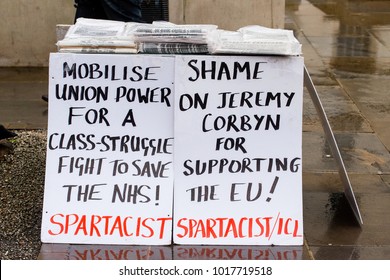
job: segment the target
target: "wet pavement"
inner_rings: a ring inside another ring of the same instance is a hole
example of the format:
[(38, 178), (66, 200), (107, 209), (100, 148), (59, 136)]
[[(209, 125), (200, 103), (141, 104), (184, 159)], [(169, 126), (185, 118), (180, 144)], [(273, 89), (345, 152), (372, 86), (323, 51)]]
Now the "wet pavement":
[(389, 176), (390, 158), (389, 154), (390, 144), (390, 91), (390, 1), (320, 1), (286, 1), (286, 28), (294, 30), (297, 38), (303, 45), (303, 52), (306, 65), (319, 94), (336, 139), (359, 206), (364, 224), (361, 228), (354, 222), (352, 213), (342, 191), (343, 187), (337, 172), (337, 166), (332, 156), (315, 109), (307, 93), (304, 103), (303, 161), (304, 183), (304, 215), (305, 237), (310, 256), (316, 259), (390, 259), (390, 193)]
[[(390, 99), (390, 1), (336, 0), (332, 1), (320, 0), (286, 0), (286, 28), (294, 30), (296, 36), (302, 44), (305, 63), (318, 92), (336, 139), (348, 173), (364, 223), (361, 227), (356, 221), (343, 192), (344, 187), (338, 173), (338, 167), (333, 157), (318, 115), (306, 88), (304, 94), (303, 139), (303, 181), (304, 225), (305, 245), (296, 247), (228, 246), (114, 246), (55, 244), (43, 244), (39, 259), (336, 259), (340, 260), (353, 259), (371, 260), (380, 259), (390, 259)], [(0, 123), (10, 129), (47, 129), (47, 105), (40, 97), (47, 92), (47, 68), (19, 68), (15, 69), (0, 69)]]

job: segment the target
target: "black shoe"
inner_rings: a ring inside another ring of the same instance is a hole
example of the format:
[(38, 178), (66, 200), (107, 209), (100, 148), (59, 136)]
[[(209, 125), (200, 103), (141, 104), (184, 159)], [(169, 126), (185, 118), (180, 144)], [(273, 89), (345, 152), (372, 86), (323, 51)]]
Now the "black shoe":
[(42, 100), (45, 100), (43, 101), (48, 102), (48, 95), (42, 95)]
[(0, 140), (10, 138), (16, 137), (17, 135), (17, 134), (12, 132), (8, 130), (2, 125), (0, 125)]

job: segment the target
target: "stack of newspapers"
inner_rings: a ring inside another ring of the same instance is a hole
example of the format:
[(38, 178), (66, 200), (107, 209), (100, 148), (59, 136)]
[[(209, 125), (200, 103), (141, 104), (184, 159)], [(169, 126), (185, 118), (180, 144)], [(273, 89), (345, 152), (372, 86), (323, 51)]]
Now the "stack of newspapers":
[(236, 31), (219, 30), (216, 25), (204, 24), (187, 24), (179, 25), (168, 22), (154, 22), (150, 24), (80, 18), (69, 29), (63, 39), (57, 42), (58, 52), (87, 53), (120, 53), (127, 54), (140, 53), (163, 54), (201, 54), (264, 55), (301, 55), (301, 45), (294, 36), (293, 31), (289, 30), (268, 28), (256, 25), (243, 27)]
[(301, 45), (298, 40), (294, 37), (293, 30), (275, 29), (254, 25), (255, 26), (247, 26), (234, 31), (217, 30), (209, 41), (209, 51), (213, 54), (237, 54), (260, 55), (301, 55)]
[(211, 32), (217, 30), (217, 25), (178, 25), (168, 22), (153, 22), (153, 24), (138, 26), (134, 34), (135, 41), (138, 43), (139, 52), (144, 53), (171, 54), (203, 54), (208, 53), (208, 46), (209, 36)]
[(137, 53), (137, 46), (134, 40), (133, 35), (135, 28), (140, 24), (136, 23), (128, 23), (117, 21), (99, 20), (83, 18), (79, 18), (74, 25), (71, 25), (64, 38), (57, 42), (58, 52), (85, 53)]

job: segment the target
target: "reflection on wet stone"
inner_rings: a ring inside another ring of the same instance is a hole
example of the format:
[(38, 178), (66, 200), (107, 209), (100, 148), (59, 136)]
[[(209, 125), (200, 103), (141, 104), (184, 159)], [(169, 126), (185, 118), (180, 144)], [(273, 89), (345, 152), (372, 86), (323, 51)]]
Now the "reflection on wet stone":
[(364, 120), (362, 116), (359, 113), (355, 112), (350, 112), (346, 113), (342, 113), (335, 116), (329, 117), (329, 121), (332, 128), (334, 130), (355, 131), (359, 131), (362, 127)]
[(354, 218), (354, 215), (345, 196), (345, 194), (341, 192), (337, 193), (329, 193), (328, 202), (325, 206), (325, 212), (330, 222), (330, 229), (335, 228), (341, 225), (343, 226), (357, 227), (359, 233), (361, 230), (358, 223)]
[(43, 244), (39, 258), (43, 260), (57, 259), (70, 260), (299, 260), (303, 259), (303, 246), (181, 246), (177, 245), (171, 246), (133, 246), (111, 245), (78, 245), (56, 244)]
[[(322, 46), (318, 43), (317, 47), (324, 53), (328, 53), (329, 48), (333, 52), (324, 56), (328, 58), (329, 65), (336, 71), (340, 71), (348, 73), (369, 74), (382, 74), (386, 75), (390, 74), (389, 64), (390, 53), (389, 46), (386, 46), (386, 39), (382, 39), (375, 31), (380, 26), (388, 26), (390, 23), (390, 1), (385, 1), (313, 1), (308, 0), (324, 14), (317, 18), (316, 25), (321, 26), (325, 30), (327, 24), (326, 20), (330, 18), (338, 24), (338, 29), (333, 36), (333, 40)], [(302, 1), (286, 1), (296, 8)], [(322, 36), (321, 29), (317, 29), (319, 33), (315, 36)], [(364, 67), (360, 67), (363, 63)]]
[[(341, 237), (337, 237), (340, 231), (348, 231), (348, 242), (355, 245), (362, 230), (357, 221), (353, 218), (354, 215), (344, 194), (345, 193), (329, 193), (328, 202), (325, 206), (325, 215), (329, 221), (328, 228), (326, 234), (327, 235), (336, 240)], [(341, 251), (338, 249), (336, 255), (333, 248), (332, 249), (333, 244), (327, 244), (329, 246), (321, 247), (314, 252), (314, 257), (319, 260), (324, 259), (359, 259), (358, 249), (353, 246), (344, 246)]]

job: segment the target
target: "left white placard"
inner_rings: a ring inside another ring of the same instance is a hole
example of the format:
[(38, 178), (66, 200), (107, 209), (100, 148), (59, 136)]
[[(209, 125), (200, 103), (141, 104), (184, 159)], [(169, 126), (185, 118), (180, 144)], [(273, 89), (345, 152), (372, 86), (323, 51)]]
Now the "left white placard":
[(173, 115), (174, 57), (158, 56), (129, 55), (60, 54), (54, 53), (50, 55), (49, 76), (49, 98), (46, 171), (41, 237), (43, 243), (104, 244), (171, 244), (172, 226), (173, 180)]

